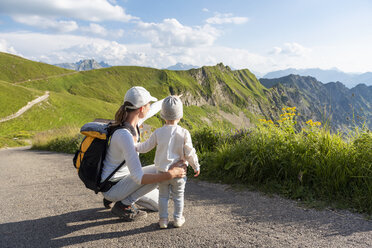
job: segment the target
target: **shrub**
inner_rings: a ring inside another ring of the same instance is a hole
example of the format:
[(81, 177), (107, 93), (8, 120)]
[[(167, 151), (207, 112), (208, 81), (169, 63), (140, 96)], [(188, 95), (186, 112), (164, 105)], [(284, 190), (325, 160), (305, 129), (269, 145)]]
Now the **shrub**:
[[(212, 129), (207, 128), (195, 133), (194, 136), (202, 167), (201, 178), (228, 183), (237, 183), (253, 185), (271, 191), (280, 193), (288, 197), (306, 201), (319, 200), (329, 203), (354, 209), (361, 212), (372, 214), (372, 134), (367, 130), (358, 130), (344, 137), (340, 134), (331, 134), (318, 122), (309, 121), (303, 129), (296, 129), (295, 115), (285, 115), (285, 120), (278, 122), (264, 120), (255, 129), (232, 132), (227, 130), (216, 132)], [(234, 133), (242, 133), (235, 136)]]

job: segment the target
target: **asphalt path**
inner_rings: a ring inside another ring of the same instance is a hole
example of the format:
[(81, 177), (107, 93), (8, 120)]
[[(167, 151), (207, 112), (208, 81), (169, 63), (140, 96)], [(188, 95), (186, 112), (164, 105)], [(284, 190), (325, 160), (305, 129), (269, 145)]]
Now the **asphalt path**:
[(185, 202), (185, 212), (186, 222), (183, 227), (160, 230), (157, 225), (158, 215), (151, 211), (146, 219), (135, 222), (124, 222), (114, 216), (102, 206), (102, 196), (85, 189), (79, 180), (72, 164), (72, 155), (29, 150), (25, 148), (0, 150), (0, 178), (1, 182), (0, 193), (0, 247), (372, 247), (372, 220), (366, 220), (363, 216), (345, 211), (339, 211), (307, 209), (292, 201), (275, 196), (269, 197), (257, 192), (245, 190), (237, 191), (225, 185), (215, 184), (190, 179), (186, 185)]

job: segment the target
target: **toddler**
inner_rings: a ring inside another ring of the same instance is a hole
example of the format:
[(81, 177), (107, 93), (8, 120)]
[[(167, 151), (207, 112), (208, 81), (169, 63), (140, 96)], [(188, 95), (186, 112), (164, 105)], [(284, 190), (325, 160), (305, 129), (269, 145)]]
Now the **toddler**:
[[(145, 153), (157, 146), (155, 156), (155, 163), (158, 173), (167, 172), (170, 165), (182, 159), (189, 163), (193, 168), (196, 176), (198, 176), (200, 172), (200, 167), (195, 149), (193, 147), (191, 137), (189, 131), (177, 125), (180, 120), (183, 116), (183, 108), (181, 100), (178, 96), (169, 96), (162, 102), (161, 116), (166, 122), (164, 126), (155, 130), (154, 132), (147, 141), (136, 146), (137, 152)], [(183, 214), (184, 198), (184, 192), (186, 180), (186, 177), (183, 178), (177, 178), (159, 183), (159, 224), (160, 228), (167, 228), (168, 224), (168, 203), (170, 192), (172, 192), (172, 196), (174, 203), (174, 227), (181, 227), (185, 221)]]

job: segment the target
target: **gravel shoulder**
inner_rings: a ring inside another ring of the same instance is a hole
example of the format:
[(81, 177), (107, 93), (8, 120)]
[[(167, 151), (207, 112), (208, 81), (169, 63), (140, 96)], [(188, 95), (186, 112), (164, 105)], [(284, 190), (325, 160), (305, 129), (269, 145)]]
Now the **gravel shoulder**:
[(0, 149), (0, 171), (1, 175), (0, 202), (0, 247), (205, 247), (372, 247), (372, 221), (364, 219), (363, 216), (344, 211), (305, 209), (295, 202), (275, 196), (269, 197), (253, 191), (236, 191), (225, 185), (207, 183), (190, 179), (186, 185), (185, 202), (185, 210), (186, 224), (181, 228), (171, 228), (161, 231), (157, 225), (157, 213), (149, 213), (146, 220), (128, 223), (120, 221), (102, 206), (102, 196), (87, 190), (79, 180), (72, 164), (72, 156), (53, 152), (31, 151), (26, 148)]

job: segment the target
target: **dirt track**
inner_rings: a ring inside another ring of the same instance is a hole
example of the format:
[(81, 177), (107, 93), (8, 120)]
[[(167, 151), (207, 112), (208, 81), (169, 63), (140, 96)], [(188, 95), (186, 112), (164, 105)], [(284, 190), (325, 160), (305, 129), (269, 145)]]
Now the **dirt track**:
[(18, 117), (28, 110), (34, 105), (46, 100), (49, 98), (49, 91), (46, 91), (44, 95), (37, 98), (31, 101), (26, 105), (17, 111), (16, 113), (3, 118), (0, 118), (0, 123), (3, 122), (13, 119)]
[(71, 163), (72, 155), (27, 150), (23, 148), (15, 149), (0, 150), (0, 171), (1, 175), (0, 202), (0, 247), (168, 247), (372, 247), (372, 221), (365, 220), (362, 216), (343, 211), (321, 211), (303, 209), (294, 202), (277, 197), (268, 197), (256, 192), (231, 190), (227, 186), (189, 180), (186, 189), (185, 211), (186, 223), (184, 227), (159, 230), (157, 226), (157, 213), (149, 213), (146, 220), (130, 223), (121, 222), (101, 206), (101, 195), (96, 195), (82, 186)]

